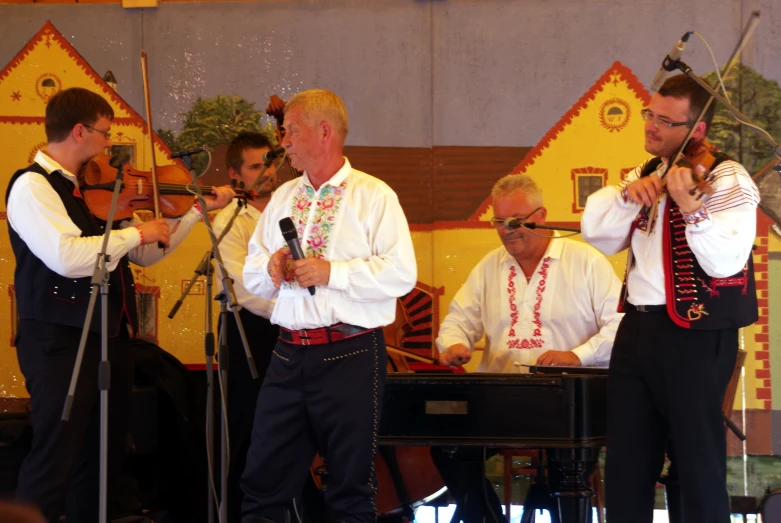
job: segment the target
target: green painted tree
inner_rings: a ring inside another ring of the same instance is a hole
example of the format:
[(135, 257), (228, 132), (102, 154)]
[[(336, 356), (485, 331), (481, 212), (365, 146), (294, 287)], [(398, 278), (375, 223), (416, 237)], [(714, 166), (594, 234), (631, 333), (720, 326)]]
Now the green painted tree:
[[(756, 175), (772, 160), (777, 160), (770, 145), (761, 137), (757, 131), (739, 123), (731, 113), (719, 102), (713, 102), (718, 104), (709, 137), (715, 145), (744, 165), (749, 173), (753, 176), (761, 197), (759, 207), (763, 212), (777, 223), (781, 223), (781, 177), (776, 170), (768, 170), (758, 176)], [(746, 65), (740, 65), (735, 67), (724, 81), (732, 105), (749, 118), (752, 123), (769, 133), (775, 141), (781, 140), (781, 87), (776, 81), (768, 80)], [(716, 85), (717, 80), (715, 73), (711, 73), (704, 78), (712, 85)]]
[[(776, 140), (781, 140), (781, 86), (775, 81), (765, 79), (750, 67), (745, 65), (739, 65), (734, 67), (724, 82), (732, 104), (755, 124), (769, 133)], [(749, 173), (753, 174), (760, 170), (774, 155), (771, 146), (754, 130), (738, 122), (735, 118), (720, 102), (714, 101), (717, 107), (709, 137), (710, 141), (744, 165)], [(704, 77), (711, 85), (715, 85), (717, 81), (715, 72)]]
[[(183, 130), (177, 136), (173, 131), (161, 129), (156, 132), (172, 151), (190, 150), (204, 146), (212, 150), (219, 144), (228, 144), (239, 132), (260, 132), (265, 134), (276, 144), (273, 125), (268, 123), (261, 127), (262, 113), (255, 108), (255, 104), (247, 101), (236, 95), (219, 95), (212, 98), (198, 98), (188, 112), (184, 114)], [(204, 155), (193, 156), (193, 168), (200, 173), (207, 163)]]

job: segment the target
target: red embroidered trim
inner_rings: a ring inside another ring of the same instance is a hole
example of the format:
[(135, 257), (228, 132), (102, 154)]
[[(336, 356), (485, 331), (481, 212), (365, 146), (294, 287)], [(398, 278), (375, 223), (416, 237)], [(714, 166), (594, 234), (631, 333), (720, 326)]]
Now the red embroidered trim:
[(517, 273), (515, 266), (511, 266), (508, 278), (508, 296), (511, 314), (511, 325), (508, 335), (514, 339), (508, 340), (507, 346), (511, 349), (521, 349), (542, 348), (545, 342), (541, 337), (543, 324), (541, 320), (541, 308), (546, 288), (550, 257), (544, 258), (538, 273), (541, 277), (539, 282), (535, 291), (536, 299), (533, 311), (533, 318), (531, 322), (536, 327), (533, 332), (533, 338), (526, 338), (522, 340), (515, 338), (516, 334), (514, 328), (518, 320), (519, 315), (515, 301), (517, 291), (514, 280)]
[(144, 243), (144, 235), (142, 229), (140, 228), (141, 227), (137, 225), (134, 227), (138, 230), (140, 237), (140, 244), (143, 245)]

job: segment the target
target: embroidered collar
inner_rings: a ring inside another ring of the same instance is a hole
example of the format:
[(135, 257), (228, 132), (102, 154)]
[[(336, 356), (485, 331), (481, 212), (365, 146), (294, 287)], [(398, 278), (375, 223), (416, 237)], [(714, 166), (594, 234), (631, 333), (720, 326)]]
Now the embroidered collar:
[[(553, 231), (553, 235), (542, 257), (542, 258), (557, 259), (557, 260), (561, 258), (563, 250), (563, 242), (559, 239), (552, 239), (561, 237), (558, 231)], [(502, 261), (504, 264), (517, 265), (518, 263), (509, 253), (505, 248), (502, 254)]]
[[(337, 186), (341, 185), (350, 173), (352, 169), (350, 162), (346, 157), (343, 157), (344, 161), (343, 166), (326, 181), (322, 184), (321, 188), (327, 185)], [(305, 171), (302, 177), (301, 176), (302, 183), (314, 189), (313, 185), (310, 180), (308, 172)]]

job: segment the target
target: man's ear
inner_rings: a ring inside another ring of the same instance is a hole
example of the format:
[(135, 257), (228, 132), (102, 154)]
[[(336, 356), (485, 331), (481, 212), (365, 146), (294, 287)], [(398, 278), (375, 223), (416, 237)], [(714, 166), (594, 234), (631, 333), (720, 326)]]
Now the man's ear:
[(696, 124), (695, 131), (691, 137), (695, 140), (700, 140), (706, 137), (707, 131), (707, 123), (701, 121)]
[(544, 207), (541, 207), (539, 211), (538, 210), (541, 219), (544, 221), (546, 219), (547, 213), (547, 208), (543, 206)]
[(232, 167), (228, 167), (228, 172), (229, 178), (234, 179), (240, 182), (241, 178), (239, 174)]
[(73, 139), (80, 143), (84, 140), (84, 136), (87, 131), (83, 124), (79, 123), (72, 128), (70, 135)]
[(327, 121), (322, 121), (319, 126), (319, 130), (321, 138), (325, 140), (331, 137), (333, 133), (333, 130), (330, 123)]

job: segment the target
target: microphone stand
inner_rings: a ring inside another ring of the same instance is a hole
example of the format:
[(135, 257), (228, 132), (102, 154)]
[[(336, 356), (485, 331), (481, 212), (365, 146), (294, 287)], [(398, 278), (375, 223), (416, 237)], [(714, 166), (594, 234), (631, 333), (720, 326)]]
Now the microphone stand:
[(527, 229), (539, 229), (544, 230), (563, 231), (567, 232), (580, 233), (582, 229), (578, 228), (559, 226), (554, 226), (537, 224), (532, 222), (528, 222), (526, 223), (522, 223), (520, 226)]
[(759, 134), (762, 139), (773, 148), (773, 153), (777, 158), (776, 163), (781, 160), (781, 147), (770, 135), (760, 128), (752, 123), (749, 118), (744, 115), (727, 100), (716, 91), (706, 82), (693, 72), (693, 70), (686, 63), (679, 60), (676, 67), (681, 71), (692, 79), (697, 83), (714, 98), (722, 103), (729, 112), (741, 123), (747, 123), (749, 127)]
[(232, 280), (225, 271), (218, 244), (231, 228), (241, 209), (239, 204), (219, 238), (215, 236), (208, 218), (205, 201), (195, 175), (190, 168), (190, 154), (183, 154), (182, 159), (190, 171), (204, 222), (207, 228), (212, 247), (203, 257), (196, 268), (194, 274), (180, 298), (169, 313), (168, 317), (173, 318), (199, 277), (206, 276), (205, 308), (205, 333), (204, 340), (206, 361), (207, 393), (206, 431), (207, 447), (207, 459), (209, 467), (208, 492), (208, 522), (212, 523), (214, 514), (213, 475), (212, 471), (214, 439), (214, 423), (213, 419), (214, 403), (214, 387), (213, 382), (215, 346), (212, 322), (213, 267), (211, 261), (216, 258), (224, 291), (216, 297), (220, 302), (220, 315), (222, 319), (218, 340), (220, 344), (219, 357), (219, 367), (221, 398), (221, 462), (220, 479), (221, 491), (218, 522), (227, 522), (228, 497), (227, 492), (227, 481), (230, 453), (228, 437), (227, 412), (227, 391), (229, 359), (226, 341), (227, 316), (229, 307), (235, 318), (251, 374), (253, 379), (257, 379), (258, 375), (238, 310)]
[(89, 333), (96, 300), (99, 292), (101, 299), (101, 361), (98, 367), (98, 385), (100, 392), (100, 436), (99, 479), (99, 523), (107, 523), (108, 456), (108, 440), (110, 373), (110, 364), (108, 360), (108, 289), (110, 256), (106, 253), (109, 239), (113, 224), (119, 193), (123, 185), (124, 166), (121, 162), (117, 169), (112, 199), (105, 228), (101, 250), (97, 254), (91, 282), (93, 290), (91, 294), (70, 384), (63, 411), (62, 421), (67, 422), (70, 417), (79, 375)]

